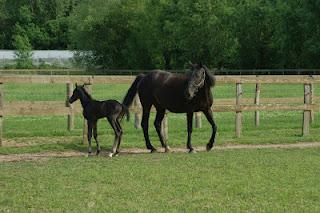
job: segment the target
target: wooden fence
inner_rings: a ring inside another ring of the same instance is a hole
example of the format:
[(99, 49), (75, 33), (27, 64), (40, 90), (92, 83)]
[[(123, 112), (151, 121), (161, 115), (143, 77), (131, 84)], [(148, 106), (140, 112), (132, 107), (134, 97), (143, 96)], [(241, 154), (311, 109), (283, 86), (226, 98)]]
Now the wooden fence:
[[(313, 119), (313, 112), (320, 110), (319, 102), (320, 98), (314, 95), (313, 84), (320, 84), (320, 76), (282, 76), (216, 76), (217, 84), (236, 84), (235, 99), (215, 99), (212, 110), (215, 112), (234, 112), (236, 117), (235, 122), (235, 133), (237, 137), (241, 137), (242, 127), (242, 112), (247, 111), (255, 111), (255, 124), (259, 126), (259, 111), (274, 111), (278, 110), (293, 111), (303, 111), (302, 133), (305, 135), (309, 134), (310, 124)], [(74, 129), (74, 116), (82, 111), (80, 105), (70, 105), (66, 100), (62, 101), (21, 101), (5, 102), (3, 89), (3, 85), (7, 83), (42, 83), (47, 84), (62, 83), (66, 84), (66, 98), (70, 97), (73, 90), (74, 83), (84, 83), (89, 85), (101, 83), (108, 84), (108, 83), (129, 84), (134, 80), (134, 76), (89, 76), (29, 75), (2, 75), (0, 78), (0, 146), (3, 136), (3, 117), (14, 115), (67, 115), (68, 130)], [(260, 98), (260, 85), (263, 84), (304, 84), (304, 97), (298, 98), (270, 98), (266, 99)], [(243, 84), (256, 84), (255, 96), (254, 99), (242, 98), (243, 94), (242, 87)], [(135, 113), (135, 120), (134, 124), (136, 128), (140, 128), (141, 111), (141, 107), (138, 99), (135, 99), (134, 103), (130, 110)], [(196, 127), (201, 127), (201, 113), (196, 113), (195, 117)], [(168, 124), (167, 117), (164, 118), (163, 125), (163, 132), (167, 138)], [(83, 141), (86, 141), (86, 126), (84, 121)], [(295, 103), (293, 106), (291, 103)]]

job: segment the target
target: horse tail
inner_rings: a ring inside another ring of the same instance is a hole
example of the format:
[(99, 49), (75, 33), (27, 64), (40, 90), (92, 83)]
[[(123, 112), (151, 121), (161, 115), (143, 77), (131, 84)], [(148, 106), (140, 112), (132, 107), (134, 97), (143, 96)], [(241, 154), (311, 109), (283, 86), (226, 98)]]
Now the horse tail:
[(137, 92), (138, 83), (143, 79), (144, 75), (145, 74), (139, 74), (135, 79), (128, 91), (126, 95), (123, 100), (122, 104), (126, 106), (128, 109), (132, 103), (135, 96)]

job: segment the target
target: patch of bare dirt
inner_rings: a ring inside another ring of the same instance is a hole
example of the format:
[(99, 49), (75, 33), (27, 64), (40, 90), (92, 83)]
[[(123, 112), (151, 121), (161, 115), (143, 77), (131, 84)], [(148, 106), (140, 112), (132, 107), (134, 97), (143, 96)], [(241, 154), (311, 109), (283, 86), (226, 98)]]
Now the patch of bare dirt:
[(77, 136), (61, 136), (57, 137), (22, 137), (11, 139), (4, 139), (2, 142), (2, 146), (5, 147), (20, 147), (33, 146), (46, 144), (50, 144), (59, 142), (63, 141), (64, 142), (71, 142), (76, 138), (80, 138)]
[[(73, 157), (88, 156), (87, 153), (76, 151), (69, 151), (65, 152), (54, 152), (34, 153), (18, 154), (0, 155), (0, 163), (9, 162), (29, 161), (33, 161), (44, 160), (52, 158), (64, 158)], [(217, 146), (213, 148), (217, 150), (242, 149), (264, 149), (268, 148), (279, 149), (305, 148), (320, 147), (320, 142), (300, 142), (302, 143), (288, 144), (275, 144), (253, 145), (233, 145)], [(133, 154), (138, 154), (149, 153), (148, 149), (131, 148), (129, 149), (121, 149), (120, 155)], [(187, 152), (188, 150), (184, 148), (171, 148), (171, 152), (176, 153)], [(199, 152), (205, 151), (205, 147), (196, 147), (195, 150)], [(104, 151), (101, 156), (105, 157), (109, 154)], [(164, 152), (164, 149), (160, 148), (157, 152)], [(94, 154), (91, 155), (94, 156)]]

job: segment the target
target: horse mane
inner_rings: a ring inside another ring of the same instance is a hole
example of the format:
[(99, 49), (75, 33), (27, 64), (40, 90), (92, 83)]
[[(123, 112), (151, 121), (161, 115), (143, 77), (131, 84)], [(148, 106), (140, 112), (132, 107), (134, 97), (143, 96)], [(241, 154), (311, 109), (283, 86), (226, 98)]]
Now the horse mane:
[(212, 74), (211, 73), (209, 69), (204, 65), (202, 67), (204, 68), (206, 76), (205, 83), (207, 83), (209, 87), (214, 87), (215, 85), (216, 79), (214, 75)]
[(186, 90), (186, 93), (187, 97), (192, 98), (197, 94), (200, 89), (204, 87), (208, 87), (211, 88), (215, 83), (215, 77), (212, 75), (207, 67), (200, 64), (199, 66), (198, 64), (194, 65), (190, 65), (194, 68), (196, 69), (185, 74), (188, 76), (188, 82)]
[(84, 87), (85, 86), (81, 86), (79, 87), (81, 92), (88, 98), (90, 99), (88, 100), (92, 100), (92, 97), (87, 91)]

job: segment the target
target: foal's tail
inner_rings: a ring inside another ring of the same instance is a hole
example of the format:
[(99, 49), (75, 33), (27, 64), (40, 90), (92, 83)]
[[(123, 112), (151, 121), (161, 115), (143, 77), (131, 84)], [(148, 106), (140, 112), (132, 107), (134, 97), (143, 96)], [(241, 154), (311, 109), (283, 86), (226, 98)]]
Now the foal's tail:
[(128, 107), (123, 104), (122, 105), (122, 113), (121, 111), (122, 116), (126, 115), (127, 119), (128, 122), (130, 119), (130, 113)]
[(145, 74), (139, 74), (136, 78), (132, 84), (123, 100), (122, 104), (126, 106), (128, 109), (132, 103), (135, 96), (137, 92), (138, 83), (143, 79), (144, 75)]

